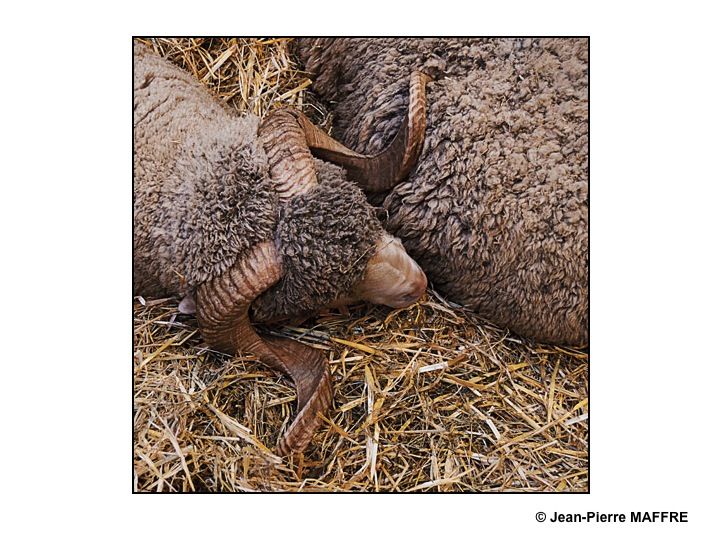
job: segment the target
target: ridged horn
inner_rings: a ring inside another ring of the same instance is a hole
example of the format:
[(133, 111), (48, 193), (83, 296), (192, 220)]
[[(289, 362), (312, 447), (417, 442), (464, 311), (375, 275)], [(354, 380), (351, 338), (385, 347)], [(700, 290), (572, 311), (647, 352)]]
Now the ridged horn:
[(325, 357), (316, 350), (291, 340), (275, 338), (263, 339), (255, 331), (250, 322), (248, 309), (253, 300), (279, 280), (283, 274), (280, 259), (272, 241), (258, 245), (223, 274), (199, 286), (197, 290), (197, 319), (204, 338), (211, 346), (234, 355), (237, 351), (254, 354), (261, 362), (289, 377), (296, 387), (298, 404), (296, 417), (279, 441), (276, 451), (282, 455), (304, 451), (321, 422), (318, 413), (326, 413), (332, 401), (332, 388), (328, 362)]
[(300, 113), (294, 113), (304, 133), (307, 144), (313, 155), (344, 167), (348, 173), (348, 178), (358, 183), (363, 190), (371, 192), (379, 192), (391, 189), (408, 175), (420, 156), (424, 140), (426, 124), (426, 101), (425, 86), (433, 78), (422, 72), (416, 71), (411, 74), (410, 81), (408, 111), (397, 134), (387, 148), (375, 156), (362, 155), (347, 148), (318, 128), (306, 117)]
[(270, 171), (270, 178), (278, 195), (282, 199), (289, 199), (299, 194), (304, 193), (317, 184), (317, 179), (312, 156), (305, 140), (305, 135), (294, 115), (288, 109), (279, 109), (272, 112), (264, 119), (259, 128), (259, 137), (267, 155)]

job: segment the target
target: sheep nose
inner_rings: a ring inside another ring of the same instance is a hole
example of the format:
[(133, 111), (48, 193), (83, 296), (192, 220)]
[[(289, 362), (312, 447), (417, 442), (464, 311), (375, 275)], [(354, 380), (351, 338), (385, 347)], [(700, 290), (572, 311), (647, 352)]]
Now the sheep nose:
[(403, 300), (409, 303), (413, 303), (419, 299), (424, 293), (427, 287), (427, 279), (424, 273), (420, 270), (413, 278), (410, 284), (410, 289), (408, 293), (403, 297)]

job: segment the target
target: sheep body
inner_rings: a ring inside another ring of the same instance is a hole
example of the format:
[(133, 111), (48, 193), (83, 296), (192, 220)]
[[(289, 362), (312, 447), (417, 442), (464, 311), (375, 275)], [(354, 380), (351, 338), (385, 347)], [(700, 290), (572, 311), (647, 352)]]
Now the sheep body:
[(311, 312), (334, 301), (361, 278), (383, 229), (359, 188), (344, 180), (342, 169), (318, 161), (319, 185), (295, 201), (281, 205), (268, 177), (268, 159), (257, 136), (259, 119), (252, 115), (238, 116), (216, 100), (189, 74), (157, 56), (149, 48), (137, 43), (134, 50), (134, 287), (136, 295), (185, 294), (204, 282), (221, 275), (252, 247), (267, 241), (275, 242), (282, 256), (284, 275), (278, 283), (255, 301), (257, 320)]
[(538, 340), (579, 345), (588, 342), (588, 233), (587, 40), (473, 39), (382, 39), (299, 40), (298, 53), (314, 77), (314, 89), (334, 105), (336, 137), (358, 152), (377, 153), (397, 132), (407, 103), (405, 84), (411, 70), (441, 71), (445, 76), (428, 86), (427, 134), (419, 163), (406, 182), (400, 184), (383, 199), (389, 216), (385, 228), (402, 239), (409, 254), (420, 264), (436, 287), (451, 299), (472, 308), (491, 321)]

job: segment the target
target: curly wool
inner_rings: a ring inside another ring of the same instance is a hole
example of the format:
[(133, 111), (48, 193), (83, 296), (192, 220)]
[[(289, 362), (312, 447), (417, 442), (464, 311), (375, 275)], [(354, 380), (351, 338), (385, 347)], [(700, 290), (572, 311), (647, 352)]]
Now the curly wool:
[(250, 247), (272, 238), (277, 218), (277, 200), (268, 180), (266, 156), (257, 138), (258, 119), (253, 116), (238, 117), (210, 96), (205, 88), (190, 75), (157, 56), (146, 45), (134, 44), (134, 288), (137, 294), (183, 294), (193, 287), (224, 272)]
[(390, 214), (386, 229), (401, 238), (409, 254), (421, 265), (437, 288), (453, 300), (465, 304), (497, 324), (542, 341), (584, 345), (588, 340), (588, 45), (585, 39), (437, 39), (341, 39), (299, 40), (298, 51), (314, 78), (314, 89), (327, 99), (335, 101), (335, 136), (357, 151), (372, 154), (382, 149), (395, 135), (407, 107), (407, 78), (413, 69), (440, 70), (447, 76), (428, 85), (428, 118), (425, 145), (416, 170), (385, 197), (384, 205)]
[(276, 236), (283, 263), (283, 278), (252, 304), (253, 320), (265, 321), (284, 316), (293, 316), (311, 313), (348, 293), (363, 276), (368, 262), (375, 252), (376, 244), (382, 233), (382, 227), (360, 189), (344, 179), (345, 171), (331, 164), (315, 160), (319, 184), (309, 192), (294, 198), (281, 207)]

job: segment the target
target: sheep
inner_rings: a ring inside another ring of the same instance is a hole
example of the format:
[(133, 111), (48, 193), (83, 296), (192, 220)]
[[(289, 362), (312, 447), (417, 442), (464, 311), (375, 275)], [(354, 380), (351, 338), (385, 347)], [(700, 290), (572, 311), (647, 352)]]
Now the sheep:
[(313, 79), (313, 90), (333, 106), (335, 138), (361, 153), (372, 152), (384, 146), (397, 130), (408, 102), (404, 89), (409, 74), (416, 69), (435, 74), (437, 80), (428, 86), (427, 134), (418, 164), (407, 180), (379, 199), (387, 212), (386, 230), (402, 240), (408, 252), (422, 267), (437, 290), (452, 300), (478, 312), (485, 318), (526, 337), (549, 343), (585, 346), (589, 340), (588, 285), (588, 41), (583, 39), (321, 39), (299, 39), (295, 49)]
[[(427, 282), (423, 272), (404, 250), (400, 241), (386, 233), (359, 187), (345, 179), (343, 168), (311, 158), (308, 142), (321, 147), (313, 133), (320, 132), (300, 112), (280, 109), (261, 120), (252, 114), (239, 116), (213, 98), (191, 75), (156, 55), (150, 48), (137, 42), (134, 46), (134, 189), (133, 288), (136, 295), (187, 295), (181, 304), (186, 310), (196, 306), (198, 324), (205, 340), (219, 351), (253, 353), (260, 361), (292, 378), (298, 393), (297, 415), (277, 445), (280, 455), (303, 451), (320, 422), (316, 413), (326, 412), (333, 397), (328, 362), (317, 350), (293, 341), (258, 336), (250, 323), (315, 311), (322, 306), (361, 300), (403, 308), (415, 302), (424, 292)], [(418, 147), (425, 112), (422, 106), (409, 128), (390, 145), (387, 152), (374, 156), (353, 155), (359, 167), (354, 181), (376, 183), (362, 175), (362, 170), (380, 175), (389, 188), (397, 182), (402, 158), (414, 159), (406, 150)], [(329, 138), (331, 147), (347, 151)]]

